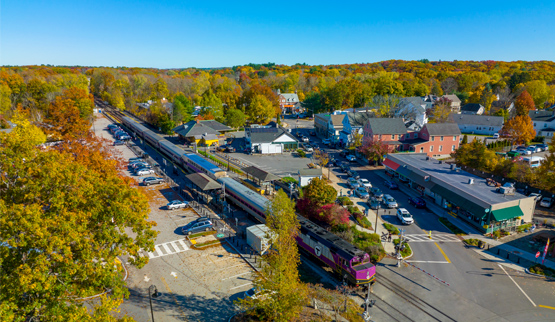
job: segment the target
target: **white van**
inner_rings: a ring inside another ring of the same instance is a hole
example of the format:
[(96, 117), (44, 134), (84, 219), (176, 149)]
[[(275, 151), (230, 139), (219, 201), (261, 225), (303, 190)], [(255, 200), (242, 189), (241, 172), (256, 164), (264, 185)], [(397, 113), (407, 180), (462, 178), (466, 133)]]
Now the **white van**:
[(493, 135), (493, 139), (499, 139), (500, 135), (499, 137), (499, 133), (494, 133)]

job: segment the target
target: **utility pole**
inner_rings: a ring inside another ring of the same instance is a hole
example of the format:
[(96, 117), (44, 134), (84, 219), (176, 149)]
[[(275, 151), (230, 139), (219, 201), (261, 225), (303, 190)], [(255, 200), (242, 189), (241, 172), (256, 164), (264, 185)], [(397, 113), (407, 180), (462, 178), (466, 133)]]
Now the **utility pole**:
[(293, 187), (293, 183), (292, 181), (289, 185), (290, 191), (290, 200), (292, 200)]
[(155, 285), (151, 285), (148, 290), (149, 294), (150, 306), (152, 321), (154, 322), (153, 308), (152, 305), (152, 297), (156, 298), (160, 295), (159, 294)]
[(404, 240), (404, 230), (401, 230), (400, 239), (399, 237), (399, 242), (396, 246), (397, 253), (396, 258), (397, 256), (397, 267), (400, 267), (401, 265), (401, 261), (402, 257), (401, 252), (405, 248), (403, 244)]

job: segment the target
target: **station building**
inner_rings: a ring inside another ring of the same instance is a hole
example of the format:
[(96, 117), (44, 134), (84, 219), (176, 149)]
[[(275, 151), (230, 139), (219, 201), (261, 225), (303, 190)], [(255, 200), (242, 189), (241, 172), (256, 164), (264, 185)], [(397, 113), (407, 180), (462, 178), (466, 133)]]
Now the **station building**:
[(497, 230), (512, 230), (523, 223), (531, 222), (536, 203), (534, 197), (528, 197), (517, 192), (506, 194), (497, 192), (496, 187), (488, 185), (485, 179), (461, 170), (454, 164), (448, 164), (430, 157), (423, 153), (396, 153), (387, 155), (384, 164), (387, 174), (399, 178), (399, 181), (420, 192), (427, 203), (433, 202), (445, 209), (447, 214), (460, 218), (485, 233), (490, 233)]

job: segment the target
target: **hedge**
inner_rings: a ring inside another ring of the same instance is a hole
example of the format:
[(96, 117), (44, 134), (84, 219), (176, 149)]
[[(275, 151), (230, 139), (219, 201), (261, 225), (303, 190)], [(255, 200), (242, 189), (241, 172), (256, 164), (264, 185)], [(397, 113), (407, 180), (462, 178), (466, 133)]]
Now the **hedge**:
[(383, 223), (383, 225), (390, 233), (394, 235), (398, 235), (400, 232), (398, 228), (391, 224), (387, 223)]

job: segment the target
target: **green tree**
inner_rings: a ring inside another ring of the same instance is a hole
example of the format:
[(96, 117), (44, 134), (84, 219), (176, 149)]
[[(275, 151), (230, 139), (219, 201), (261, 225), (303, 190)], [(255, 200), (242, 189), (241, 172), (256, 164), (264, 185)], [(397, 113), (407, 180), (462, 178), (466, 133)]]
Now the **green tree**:
[(246, 110), (246, 114), (251, 122), (256, 123), (265, 123), (275, 116), (275, 111), (274, 107), (270, 101), (263, 95), (256, 95), (252, 100)]
[(269, 321), (288, 322), (296, 319), (302, 310), (306, 300), (307, 288), (300, 280), (298, 269), (300, 262), (300, 256), (295, 238), (299, 233), (300, 226), (293, 203), (283, 190), (279, 190), (266, 209), (266, 224), (270, 230), (269, 236), (272, 240), (272, 246), (266, 255), (262, 257), (262, 270), (255, 280), (254, 284), (257, 289), (262, 290), (258, 296), (241, 301), (241, 305), (245, 308), (255, 307), (251, 312), (256, 315), (262, 320)]
[(219, 98), (215, 95), (211, 89), (209, 89), (203, 93), (201, 99), (200, 104), (214, 116), (215, 120), (222, 123), (225, 122), (223, 104)]
[(530, 95), (534, 102), (535, 106), (536, 106), (540, 109), (549, 98), (550, 94), (550, 90), (545, 81), (543, 80), (534, 80), (525, 83), (524, 85), (527, 91)]
[(468, 138), (467, 134), (464, 134), (463, 138), (460, 145), (464, 145), (468, 143)]
[(227, 112), (226, 119), (226, 124), (231, 127), (234, 128), (239, 128), (243, 126), (244, 126), (246, 117), (244, 113), (241, 110), (237, 109), (231, 109)]
[[(52, 149), (43, 151), (34, 145), (45, 138), (37, 128), (27, 123), (15, 129), (16, 135), (0, 134), (0, 168), (4, 170), (0, 176), (0, 263), (1, 270), (0, 279), (0, 315), (14, 321), (25, 321), (32, 317), (37, 317), (42, 321), (116, 321), (110, 314), (129, 293), (120, 271), (113, 271), (117, 256), (128, 254), (136, 257), (129, 262), (141, 267), (149, 260), (138, 255), (140, 248), (153, 251), (153, 240), (157, 234), (150, 228), (155, 224), (147, 221), (149, 210), (147, 199), (138, 190), (130, 186), (132, 180), (121, 178), (114, 160), (101, 157), (92, 158), (98, 166), (91, 166), (77, 162), (75, 154), (70, 151)], [(110, 289), (108, 293), (94, 303), (81, 301), (80, 298), (104, 292)], [(88, 149), (89, 145), (82, 140), (78, 140), (81, 149)], [(125, 231), (133, 232), (132, 236)]]
[(555, 169), (555, 140), (552, 140), (549, 146), (549, 153), (545, 157), (545, 159), (537, 170), (537, 174), (539, 179), (539, 184), (538, 188), (548, 191), (555, 192), (555, 172), (552, 170)]
[(174, 97), (173, 106), (173, 113), (172, 117), (173, 121), (179, 124), (188, 122), (194, 119), (193, 118), (192, 114), (194, 111), (194, 107), (192, 102), (186, 97), (182, 94), (179, 94)]
[(481, 141), (476, 138), (472, 142), (467, 144), (461, 145), (459, 147), (452, 155), (455, 159), (457, 164), (462, 164), (468, 166), (472, 168), (490, 172), (494, 170), (498, 164), (499, 158), (494, 151), (488, 150), (485, 144)]
[(304, 198), (309, 200), (311, 203), (320, 207), (324, 205), (332, 203), (336, 200), (337, 196), (337, 192), (335, 188), (328, 184), (324, 179), (315, 178), (310, 181), (308, 185), (303, 188), (303, 192)]

